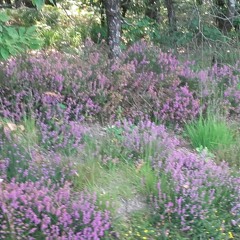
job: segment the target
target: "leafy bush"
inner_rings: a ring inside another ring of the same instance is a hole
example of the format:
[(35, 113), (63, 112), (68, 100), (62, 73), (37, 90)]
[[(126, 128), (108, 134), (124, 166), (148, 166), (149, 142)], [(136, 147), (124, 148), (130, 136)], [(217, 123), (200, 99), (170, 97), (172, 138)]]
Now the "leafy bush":
[(18, 54), (24, 51), (29, 48), (32, 49), (36, 49), (40, 48), (41, 42), (37, 37), (36, 32), (36, 28), (33, 26), (28, 28), (22, 27), (17, 27), (9, 26), (5, 23), (9, 21), (9, 19), (8, 15), (4, 12), (0, 13), (0, 36), (1, 40), (0, 45), (0, 59), (4, 59), (5, 60), (11, 56), (14, 55)]

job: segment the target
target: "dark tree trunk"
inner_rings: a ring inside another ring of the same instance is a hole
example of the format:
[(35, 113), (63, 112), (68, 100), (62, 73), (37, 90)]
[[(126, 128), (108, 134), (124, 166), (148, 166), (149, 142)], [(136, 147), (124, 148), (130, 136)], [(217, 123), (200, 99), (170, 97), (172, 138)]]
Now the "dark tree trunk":
[(222, 32), (226, 34), (229, 32), (230, 32), (234, 25), (234, 18), (236, 14), (236, 7), (237, 1), (235, 0), (229, 0), (226, 2), (223, 0), (216, 0), (215, 3), (215, 5), (218, 11), (216, 19), (217, 26)]
[(176, 18), (174, 5), (174, 1), (172, 0), (165, 0), (166, 6), (167, 7), (168, 17), (169, 27), (171, 31), (177, 31), (177, 23)]
[(148, 0), (147, 4), (148, 4), (146, 8), (145, 15), (150, 18), (154, 20), (158, 23), (160, 23), (160, 11), (159, 0)]
[(230, 25), (230, 31), (232, 28), (234, 23), (234, 19), (236, 12), (236, 0), (228, 0), (228, 15), (227, 13), (229, 23)]
[(110, 49), (110, 58), (117, 58), (121, 53), (120, 45), (121, 29), (121, 21), (120, 4), (120, 0), (104, 0), (104, 6), (106, 10), (106, 14), (108, 31), (108, 42)]

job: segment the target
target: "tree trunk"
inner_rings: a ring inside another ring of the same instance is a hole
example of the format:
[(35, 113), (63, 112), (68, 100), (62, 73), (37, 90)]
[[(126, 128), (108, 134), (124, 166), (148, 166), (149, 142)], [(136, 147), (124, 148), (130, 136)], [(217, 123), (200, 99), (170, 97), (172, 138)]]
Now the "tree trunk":
[(169, 27), (171, 31), (177, 31), (177, 24), (174, 5), (174, 1), (172, 0), (165, 0), (166, 5), (168, 13), (168, 17)]
[(159, 0), (148, 0), (147, 4), (148, 4), (146, 8), (145, 15), (150, 18), (154, 20), (158, 23), (160, 23), (160, 11)]
[(229, 32), (230, 32), (234, 25), (234, 18), (236, 14), (236, 0), (229, 0), (226, 2), (223, 0), (216, 0), (215, 3), (218, 10), (218, 13), (216, 18), (216, 22), (218, 27), (222, 32), (226, 34)]
[(117, 58), (121, 53), (120, 45), (121, 29), (121, 21), (120, 4), (120, 0), (104, 0), (104, 6), (106, 10), (106, 14), (108, 31), (108, 42), (110, 49), (110, 58)]
[(231, 24), (233, 27), (233, 22), (236, 11), (236, 0), (228, 0), (228, 17)]

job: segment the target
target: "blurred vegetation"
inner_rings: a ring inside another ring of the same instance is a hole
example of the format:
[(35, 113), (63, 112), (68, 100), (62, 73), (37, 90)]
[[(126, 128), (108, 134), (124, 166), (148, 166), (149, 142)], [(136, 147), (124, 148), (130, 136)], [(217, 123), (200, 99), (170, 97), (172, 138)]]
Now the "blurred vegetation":
[[(240, 18), (238, 12), (238, 4), (236, 4), (235, 15), (229, 24), (233, 25), (226, 30), (225, 27), (226, 18), (223, 26), (218, 23), (222, 20), (221, 14), (227, 11), (226, 4), (222, 7), (219, 7), (216, 2), (188, 1), (176, 2), (172, 3), (168, 0), (164, 0), (154, 1), (156, 8), (158, 5), (158, 18), (151, 17), (146, 11), (153, 1), (147, 0), (139, 1), (122, 1), (122, 29), (122, 42), (121, 46), (123, 49), (135, 42), (144, 39), (155, 44), (166, 50), (170, 49), (181, 58), (192, 60), (194, 59), (199, 67), (205, 67), (215, 63), (222, 64), (226, 63), (229, 64), (234, 63), (239, 57), (238, 43)], [(9, 24), (27, 27), (35, 25), (39, 36), (44, 39), (44, 43), (43, 48), (55, 48), (62, 51), (75, 51), (81, 47), (84, 41), (88, 38), (92, 39), (96, 43), (107, 40), (107, 32), (106, 19), (101, 1), (86, 0), (82, 1), (74, 1), (57, 1), (57, 7), (46, 5), (39, 11), (33, 8), (7, 9), (7, 13), (11, 19)], [(176, 17), (176, 29), (173, 31), (170, 26), (168, 7), (169, 2), (172, 4), (172, 8)]]

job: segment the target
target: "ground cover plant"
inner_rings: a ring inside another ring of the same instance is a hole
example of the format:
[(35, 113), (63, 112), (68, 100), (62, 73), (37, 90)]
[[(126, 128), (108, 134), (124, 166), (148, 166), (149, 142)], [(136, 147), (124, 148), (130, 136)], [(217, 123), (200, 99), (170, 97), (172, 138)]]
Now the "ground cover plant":
[[(13, 21), (28, 26), (35, 24), (39, 26), (38, 31), (45, 40), (44, 49), (12, 57), (0, 63), (0, 239), (74, 239), (79, 240), (96, 239), (178, 239), (240, 239), (240, 197), (239, 125), (238, 120), (240, 112), (239, 61), (231, 65), (215, 62), (211, 65), (196, 63), (184, 55), (175, 54), (173, 49), (164, 50), (156, 44), (160, 38), (150, 26), (162, 31), (154, 19), (140, 20), (135, 19), (132, 23), (141, 27), (137, 33), (128, 29), (129, 22), (124, 23), (123, 33), (126, 32), (122, 54), (116, 59), (109, 59), (109, 51), (103, 35), (97, 34), (99, 29), (106, 32), (106, 27), (98, 25), (99, 21), (92, 10), (88, 15), (85, 7), (75, 11), (83, 13), (78, 17), (70, 14), (66, 20), (62, 10), (49, 8), (42, 13), (30, 10), (10, 11)], [(93, 22), (91, 29), (86, 29), (85, 22)], [(181, 36), (180, 32), (176, 32), (168, 38)], [(75, 26), (66, 27), (72, 21), (76, 22)], [(225, 39), (222, 33), (218, 33), (218, 38)], [(76, 48), (81, 40), (82, 48)], [(65, 42), (62, 33), (66, 34)], [(87, 39), (93, 34), (93, 39)]]
[(211, 150), (221, 149), (224, 146), (228, 147), (232, 145), (234, 142), (234, 133), (231, 129), (230, 126), (227, 126), (225, 121), (211, 117), (204, 119), (201, 116), (197, 121), (190, 123), (186, 124), (186, 132), (189, 137), (191, 140), (193, 147), (196, 148), (202, 147)]

